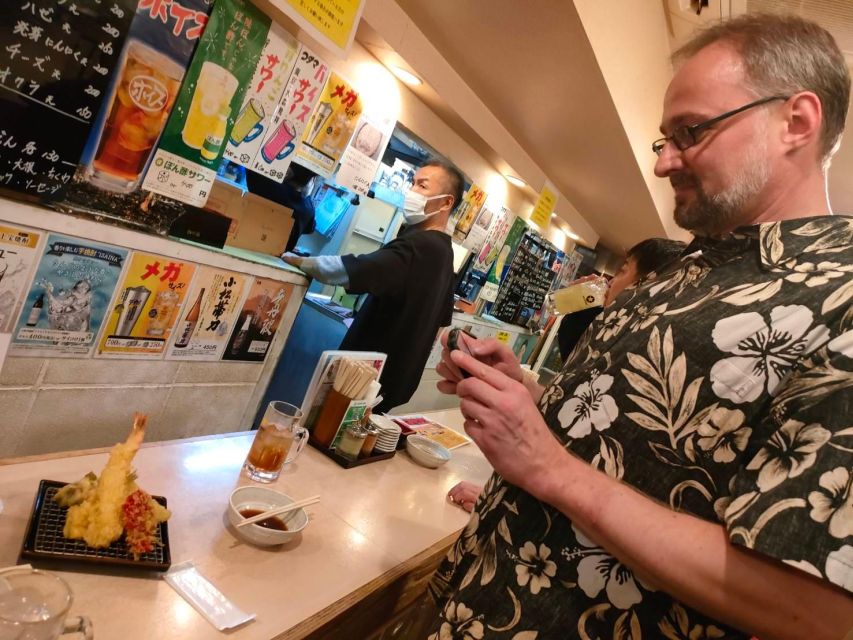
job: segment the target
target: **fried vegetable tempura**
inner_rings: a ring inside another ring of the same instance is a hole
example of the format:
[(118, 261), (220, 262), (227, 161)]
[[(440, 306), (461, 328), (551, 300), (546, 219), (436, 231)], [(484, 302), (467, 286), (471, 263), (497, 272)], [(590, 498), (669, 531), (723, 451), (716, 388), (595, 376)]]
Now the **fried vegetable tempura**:
[[(88, 546), (95, 548), (107, 547), (122, 535), (124, 528), (122, 518), (122, 507), (128, 496), (138, 490), (131, 467), (131, 463), (144, 437), (147, 416), (137, 413), (134, 419), (133, 429), (125, 442), (116, 444), (111, 450), (108, 462), (97, 481), (95, 489), (84, 496), (81, 502), (69, 508), (64, 528), (64, 537), (75, 539), (83, 539)], [(167, 511), (163, 520), (169, 516)]]

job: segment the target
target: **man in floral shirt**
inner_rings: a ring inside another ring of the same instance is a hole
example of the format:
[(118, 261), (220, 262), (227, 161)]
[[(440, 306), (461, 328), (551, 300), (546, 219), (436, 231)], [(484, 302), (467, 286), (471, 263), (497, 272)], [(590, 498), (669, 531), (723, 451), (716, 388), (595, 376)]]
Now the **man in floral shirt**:
[[(442, 611), (427, 633), (429, 639), (662, 638), (842, 638), (853, 626), (853, 272), (853, 218), (830, 215), (824, 176), (840, 138), (849, 100), (850, 74), (834, 40), (817, 25), (790, 17), (744, 16), (708, 30), (680, 51), (677, 70), (666, 95), (655, 171), (675, 188), (675, 220), (697, 236), (681, 261), (624, 292), (589, 329), (550, 388), (526, 387), (510, 351), (495, 341), (473, 341), (474, 358), (457, 350), (442, 356), (440, 390), (459, 394), (466, 428), (495, 468), (467, 527), (432, 580), (431, 589)], [(463, 381), (459, 367), (474, 375)]]

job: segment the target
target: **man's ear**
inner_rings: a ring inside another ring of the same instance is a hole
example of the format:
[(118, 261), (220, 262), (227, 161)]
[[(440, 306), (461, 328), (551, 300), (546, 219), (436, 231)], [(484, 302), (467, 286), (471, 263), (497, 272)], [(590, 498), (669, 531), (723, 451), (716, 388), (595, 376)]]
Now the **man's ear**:
[(786, 118), (785, 127), (782, 133), (782, 140), (790, 149), (798, 149), (813, 143), (819, 140), (821, 133), (823, 114), (821, 102), (815, 93), (808, 91), (804, 91), (794, 95), (788, 100), (785, 113)]

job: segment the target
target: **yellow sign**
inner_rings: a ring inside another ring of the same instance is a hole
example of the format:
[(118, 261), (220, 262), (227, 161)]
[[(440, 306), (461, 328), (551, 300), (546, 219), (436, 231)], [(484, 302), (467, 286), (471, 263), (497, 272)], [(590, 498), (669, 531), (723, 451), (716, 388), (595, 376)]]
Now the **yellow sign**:
[(501, 342), (508, 344), (510, 337), (510, 333), (505, 331), (498, 331), (496, 335), (496, 339)]
[(286, 12), (293, 17), (300, 26), (312, 32), (338, 49), (345, 53), (349, 50), (363, 10), (364, 0), (286, 0)]
[(552, 185), (547, 181), (541, 191), (538, 199), (530, 216), (530, 220), (540, 228), (545, 229), (549, 223), (551, 214), (556, 206), (557, 198), (552, 189)]

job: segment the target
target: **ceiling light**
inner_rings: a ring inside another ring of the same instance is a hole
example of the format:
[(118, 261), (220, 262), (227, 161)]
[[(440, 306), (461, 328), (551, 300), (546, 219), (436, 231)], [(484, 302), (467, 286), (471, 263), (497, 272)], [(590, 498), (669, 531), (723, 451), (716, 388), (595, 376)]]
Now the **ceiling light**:
[(564, 234), (571, 239), (576, 241), (580, 239), (578, 235), (571, 231), (565, 230), (563, 230)]
[(504, 176), (508, 182), (515, 186), (523, 189), (526, 185), (525, 181), (513, 175), (508, 174), (504, 174)]
[(557, 215), (554, 211), (551, 215), (551, 218), (556, 218), (557, 216)]
[(412, 86), (417, 86), (423, 84), (422, 80), (411, 72), (396, 65), (391, 65), (390, 69), (394, 75), (406, 84)]

